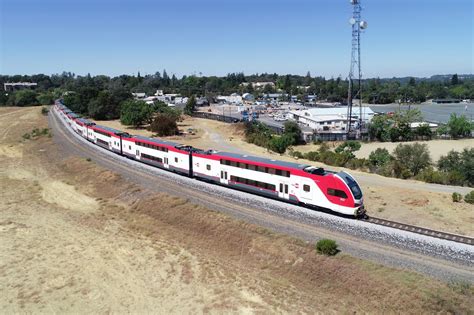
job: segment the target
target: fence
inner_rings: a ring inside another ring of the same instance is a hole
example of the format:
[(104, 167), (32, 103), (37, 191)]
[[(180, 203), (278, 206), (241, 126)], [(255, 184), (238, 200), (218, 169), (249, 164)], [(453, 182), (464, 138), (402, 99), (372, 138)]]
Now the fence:
[(220, 121), (228, 123), (234, 123), (242, 121), (241, 119), (230, 116), (227, 116), (216, 114), (204, 112), (194, 112), (192, 115), (193, 117), (209, 119)]

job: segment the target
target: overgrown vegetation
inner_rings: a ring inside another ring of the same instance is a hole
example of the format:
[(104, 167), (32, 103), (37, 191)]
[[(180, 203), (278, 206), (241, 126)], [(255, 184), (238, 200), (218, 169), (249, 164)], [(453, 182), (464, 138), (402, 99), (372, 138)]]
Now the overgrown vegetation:
[(42, 115), (47, 115), (49, 113), (49, 109), (46, 107), (42, 107), (41, 111)]
[(329, 256), (333, 256), (335, 255), (339, 252), (337, 243), (333, 240), (329, 239), (320, 239), (316, 244), (316, 251), (320, 254), (321, 254)]

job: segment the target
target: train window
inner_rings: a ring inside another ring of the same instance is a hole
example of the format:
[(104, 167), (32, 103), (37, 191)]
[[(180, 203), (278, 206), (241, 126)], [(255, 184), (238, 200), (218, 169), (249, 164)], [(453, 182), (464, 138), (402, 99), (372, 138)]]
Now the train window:
[(222, 170), (221, 172), (221, 176), (222, 180), (224, 178), (224, 174)]
[(285, 185), (285, 194), (288, 194), (288, 185)]
[(211, 165), (208, 164), (206, 167), (206, 169), (210, 171), (211, 169)]
[(308, 185), (303, 185), (303, 190), (306, 192), (310, 192), (310, 186)]
[(282, 176), (282, 170), (278, 169), (276, 169), (276, 175)]
[(178, 159), (179, 158), (175, 157), (175, 162), (178, 163)]
[(288, 171), (283, 171), (285, 177), (290, 177), (290, 172)]
[(131, 150), (131, 145), (129, 145), (129, 150)]
[(328, 188), (327, 193), (330, 195), (342, 198), (347, 198), (347, 194), (343, 191), (341, 190)]
[(282, 194), (283, 192), (283, 184), (280, 183), (279, 190)]
[(256, 166), (251, 164), (249, 164), (248, 167), (249, 170), (255, 171), (256, 170)]

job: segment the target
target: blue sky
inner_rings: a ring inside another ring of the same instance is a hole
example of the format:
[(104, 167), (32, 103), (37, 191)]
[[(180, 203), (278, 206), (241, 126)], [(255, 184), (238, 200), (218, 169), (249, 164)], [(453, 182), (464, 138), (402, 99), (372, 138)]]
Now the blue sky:
[[(352, 10), (349, 0), (125, 0), (0, 0), (0, 74), (59, 73), (67, 70), (79, 74), (105, 74), (110, 75), (160, 72), (164, 69), (179, 76), (186, 74), (221, 75), (231, 72), (257, 73), (268, 72), (304, 74), (308, 71), (313, 75), (346, 77), (349, 69), (350, 55), (350, 26), (348, 22)], [(362, 37), (362, 64), (364, 77), (421, 76), (455, 73), (473, 73), (474, 57), (473, 0), (363, 0), (363, 19), (368, 21), (369, 27)]]

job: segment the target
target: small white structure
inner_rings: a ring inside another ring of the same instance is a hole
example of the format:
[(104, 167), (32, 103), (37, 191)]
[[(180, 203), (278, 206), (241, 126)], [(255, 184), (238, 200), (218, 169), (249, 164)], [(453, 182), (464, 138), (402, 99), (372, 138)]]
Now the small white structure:
[(146, 93), (136, 92), (131, 94), (133, 95), (132, 96), (136, 99), (144, 99), (146, 97)]
[[(290, 117), (299, 123), (312, 129), (316, 132), (324, 131), (325, 132), (339, 132), (346, 129), (348, 112), (347, 107), (338, 107), (334, 108), (312, 108), (307, 110), (290, 112)], [(375, 113), (368, 107), (363, 107), (362, 112), (362, 123), (366, 124), (371, 121)], [(352, 112), (352, 121), (358, 123), (360, 116), (360, 107), (353, 107)]]
[(262, 89), (267, 85), (273, 88), (276, 86), (274, 82), (250, 82), (252, 83), (246, 82), (244, 82), (239, 85), (244, 86), (248, 86), (250, 83), (254, 89)]
[(37, 83), (27, 82), (18, 82), (14, 83), (4, 83), (4, 90), (7, 91), (12, 91), (27, 88), (33, 88), (37, 86)]
[(158, 96), (163, 96), (164, 95), (163, 90), (156, 90), (155, 94), (153, 95)]

